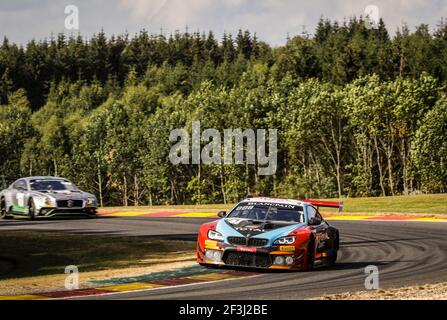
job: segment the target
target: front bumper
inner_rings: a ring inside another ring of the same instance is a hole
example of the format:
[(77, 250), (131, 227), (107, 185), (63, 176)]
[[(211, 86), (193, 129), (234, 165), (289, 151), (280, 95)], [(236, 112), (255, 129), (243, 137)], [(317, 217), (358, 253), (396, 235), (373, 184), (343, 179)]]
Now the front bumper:
[(251, 268), (274, 269), (300, 270), (305, 269), (305, 253), (304, 246), (298, 245), (286, 245), (266, 247), (249, 247), (232, 245), (210, 240), (206, 240), (201, 244), (197, 242), (197, 261), (201, 264)]
[(96, 207), (73, 208), (50, 208), (46, 207), (39, 210), (39, 214), (34, 217), (37, 218), (42, 218), (65, 217), (80, 217), (78, 216), (92, 217), (96, 216), (97, 211)]

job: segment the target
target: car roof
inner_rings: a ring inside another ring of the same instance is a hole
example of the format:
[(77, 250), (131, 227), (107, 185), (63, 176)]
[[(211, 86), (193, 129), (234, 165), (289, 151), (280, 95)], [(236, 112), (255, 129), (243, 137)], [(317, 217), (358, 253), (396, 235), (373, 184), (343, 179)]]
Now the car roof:
[(249, 202), (269, 203), (279, 203), (291, 205), (298, 205), (302, 206), (307, 205), (307, 203), (299, 200), (293, 199), (280, 198), (264, 197), (250, 197), (245, 199), (240, 203)]
[(19, 179), (20, 180), (24, 180), (28, 181), (35, 180), (49, 180), (66, 181), (67, 179), (59, 177), (47, 176), (34, 176), (30, 177), (27, 177)]

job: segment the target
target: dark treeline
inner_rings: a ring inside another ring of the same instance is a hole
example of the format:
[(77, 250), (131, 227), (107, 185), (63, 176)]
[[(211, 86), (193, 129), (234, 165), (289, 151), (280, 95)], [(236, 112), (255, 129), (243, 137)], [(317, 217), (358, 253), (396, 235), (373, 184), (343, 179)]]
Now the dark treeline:
[[(313, 35), (303, 34), (290, 38), (284, 46), (273, 48), (246, 30), (217, 40), (213, 33), (176, 33), (170, 36), (148, 34), (145, 30), (131, 38), (127, 35), (107, 37), (102, 32), (87, 40), (80, 37), (66, 38), (63, 34), (45, 41), (30, 41), (24, 48), (11, 43), (5, 38), (0, 49), (0, 176), (15, 177), (23, 175), (60, 175), (71, 179), (85, 189), (95, 193), (104, 205), (137, 205), (142, 204), (235, 202), (248, 193), (296, 197), (368, 196), (406, 194), (417, 192), (445, 192), (447, 188), (447, 98), (444, 91), (447, 78), (447, 25), (442, 20), (433, 33), (425, 24), (411, 31), (405, 26), (391, 37), (382, 20), (376, 29), (367, 29), (361, 17), (341, 23), (321, 19)], [(200, 120), (203, 128), (225, 129), (229, 128), (278, 129), (278, 170), (274, 176), (259, 176), (255, 165), (172, 165), (167, 157), (171, 148), (169, 132), (177, 128), (190, 128), (193, 120)]]

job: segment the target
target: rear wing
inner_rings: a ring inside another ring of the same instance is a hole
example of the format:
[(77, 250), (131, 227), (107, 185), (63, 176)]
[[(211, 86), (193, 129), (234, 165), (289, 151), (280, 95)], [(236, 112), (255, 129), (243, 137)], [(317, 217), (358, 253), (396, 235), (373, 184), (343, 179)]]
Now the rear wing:
[[(298, 199), (294, 199), (296, 200), (307, 203), (319, 208), (319, 207), (334, 208), (338, 208), (340, 213), (343, 209), (344, 203), (342, 202), (332, 202), (326, 201), (312, 200)], [(259, 196), (255, 196), (248, 194), (250, 195), (247, 195), (246, 199), (256, 198)], [(288, 200), (288, 198), (282, 198), (274, 197), (276, 198), (268, 197), (264, 197), (266, 198), (277, 199), (281, 199)]]
[(344, 203), (342, 202), (331, 202), (327, 201), (311, 200), (299, 200), (301, 201), (312, 205), (319, 208), (319, 207), (332, 208), (338, 208), (340, 213), (343, 209)]

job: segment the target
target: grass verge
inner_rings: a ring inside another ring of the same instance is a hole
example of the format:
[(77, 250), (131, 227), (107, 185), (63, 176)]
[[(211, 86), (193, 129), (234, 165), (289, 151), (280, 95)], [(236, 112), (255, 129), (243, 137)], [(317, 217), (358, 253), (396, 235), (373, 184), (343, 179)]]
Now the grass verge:
[[(344, 202), (344, 208), (342, 214), (406, 215), (431, 216), (440, 216), (447, 217), (447, 194), (436, 194), (432, 195), (417, 195), (405, 196), (358, 198), (344, 198), (340, 200)], [(151, 206), (129, 207), (125, 208), (121, 207), (107, 207), (100, 210), (102, 212), (137, 211), (152, 211), (205, 212), (217, 212), (221, 210), (230, 210), (235, 204), (207, 204), (205, 205), (189, 205), (167, 206)], [(332, 213), (336, 213), (339, 211), (324, 208), (323, 212)], [(330, 201), (337, 201), (340, 199), (331, 199)]]
[(6, 279), (58, 274), (64, 274), (65, 266), (76, 265), (80, 271), (84, 272), (117, 269), (145, 267), (165, 262), (190, 260), (194, 258), (194, 252), (195, 244), (191, 242), (167, 240), (154, 240), (153, 238), (141, 236), (137, 237), (121, 236), (75, 234), (54, 232), (20, 231), (3, 231), (0, 235), (0, 281)]

